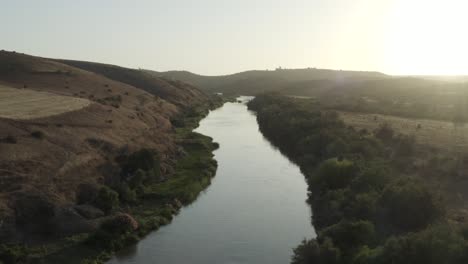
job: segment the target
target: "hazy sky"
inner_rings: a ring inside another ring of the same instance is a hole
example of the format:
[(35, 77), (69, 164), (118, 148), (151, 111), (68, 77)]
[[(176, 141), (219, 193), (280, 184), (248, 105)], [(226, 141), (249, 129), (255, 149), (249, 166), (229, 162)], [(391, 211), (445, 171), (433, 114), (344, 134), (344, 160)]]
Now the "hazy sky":
[(173, 0), (162, 1), (154, 0), (0, 0), (0, 49), (12, 50), (41, 56), (95, 61), (156, 70), (189, 70), (200, 74), (217, 75), (252, 69), (272, 69), (278, 66), (289, 68), (311, 67), (362, 70), (376, 70), (394, 74), (468, 74), (468, 14), (468, 1), (462, 0), (234, 0), (195, 0), (191, 1)]

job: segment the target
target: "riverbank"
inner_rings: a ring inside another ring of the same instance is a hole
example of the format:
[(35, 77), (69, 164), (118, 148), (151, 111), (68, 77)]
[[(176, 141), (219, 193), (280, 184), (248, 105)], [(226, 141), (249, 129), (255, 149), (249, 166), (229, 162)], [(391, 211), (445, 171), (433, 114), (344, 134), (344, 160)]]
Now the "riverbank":
[[(182, 206), (188, 205), (196, 199), (199, 193), (209, 185), (216, 172), (217, 164), (213, 157), (213, 152), (218, 146), (211, 138), (192, 131), (197, 127), (200, 120), (208, 114), (209, 110), (219, 107), (224, 103), (220, 100), (215, 100), (205, 105), (199, 105), (184, 113), (172, 121), (174, 128), (174, 135), (179, 149), (176, 160), (170, 169), (170, 174), (160, 174), (159, 159), (157, 155), (150, 150), (143, 149), (131, 155), (121, 162), (123, 171), (128, 170), (132, 177), (119, 184), (112, 184), (99, 190), (99, 195), (105, 194), (99, 203), (109, 210), (100, 222), (100, 227), (94, 232), (75, 235), (36, 246), (12, 245), (1, 245), (0, 250), (0, 258), (5, 264), (16, 263), (67, 263), (71, 264), (92, 263), (103, 263), (108, 260), (113, 253), (127, 246), (135, 243), (151, 232), (171, 222)], [(115, 224), (124, 221), (118, 225), (126, 228), (115, 228)], [(127, 223), (129, 228), (124, 227)]]
[(304, 237), (311, 238), (315, 236), (310, 220), (310, 210), (306, 202), (307, 196), (307, 185), (299, 167), (292, 163), (267, 141), (260, 132), (254, 114), (247, 109), (246, 103), (251, 97), (241, 97), (233, 102), (228, 102), (205, 117), (195, 131), (199, 133), (213, 138), (221, 146), (214, 152), (218, 165), (216, 175), (211, 184), (196, 201), (189, 206), (182, 209), (172, 223), (149, 235), (133, 247), (127, 249), (111, 259), (110, 264), (153, 263), (189, 263), (193, 264), (226, 263), (284, 264), (289, 261), (293, 253), (291, 249), (301, 242)]
[[(452, 160), (415, 143), (410, 137), (398, 134), (390, 126), (383, 126), (372, 132), (360, 131), (345, 125), (336, 113), (322, 109), (319, 104), (305, 100), (297, 100), (276, 95), (263, 95), (258, 97), (249, 104), (249, 108), (257, 113), (257, 119), (262, 133), (286, 155), (300, 166), (307, 179), (310, 193), (308, 201), (313, 211), (312, 221), (319, 235), (316, 239), (306, 240), (294, 250), (295, 254), (292, 260), (293, 264), (324, 263), (351, 263), (355, 264), (384, 263), (466, 263), (468, 244), (465, 225), (462, 218), (454, 219), (447, 212), (447, 206), (441, 197), (440, 188), (436, 189), (428, 183), (451, 176), (449, 167), (454, 165)], [(437, 172), (433, 179), (428, 178)]]

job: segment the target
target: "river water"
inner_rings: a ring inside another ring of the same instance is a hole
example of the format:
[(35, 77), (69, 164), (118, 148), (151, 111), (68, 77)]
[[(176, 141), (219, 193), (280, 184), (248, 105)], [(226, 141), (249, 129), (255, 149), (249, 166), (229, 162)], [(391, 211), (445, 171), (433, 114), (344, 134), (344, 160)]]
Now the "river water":
[[(287, 159), (264, 138), (259, 130), (254, 113), (249, 111), (244, 103), (227, 103), (222, 107), (213, 111), (202, 121), (196, 131), (211, 137), (221, 145), (215, 152), (215, 158), (218, 162), (218, 170), (210, 186), (195, 202), (181, 210), (180, 214), (175, 217), (172, 223), (152, 233), (133, 247), (121, 252), (109, 262), (113, 264), (148, 263), (179, 264), (187, 263), (196, 264), (218, 264), (243, 263), (262, 264), (289, 263), (292, 255), (292, 249), (305, 238), (315, 237), (314, 229), (311, 224), (311, 213), (306, 201), (307, 185), (298, 167)], [(242, 97), (243, 102), (249, 98)]]

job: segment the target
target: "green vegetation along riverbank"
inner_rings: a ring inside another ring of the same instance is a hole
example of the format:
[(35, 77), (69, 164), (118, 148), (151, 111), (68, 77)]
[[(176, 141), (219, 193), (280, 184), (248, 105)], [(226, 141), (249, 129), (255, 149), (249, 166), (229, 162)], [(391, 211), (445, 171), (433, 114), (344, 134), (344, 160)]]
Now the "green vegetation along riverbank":
[[(299, 100), (271, 94), (259, 96), (249, 103), (249, 108), (257, 113), (257, 119), (262, 133), (276, 146), (292, 160), (298, 164), (306, 177), (310, 190), (308, 202), (314, 210), (312, 220), (317, 232), (317, 238), (305, 241), (295, 249), (292, 260), (293, 264), (320, 263), (384, 264), (447, 263), (468, 263), (468, 230), (462, 220), (458, 222), (453, 220), (444, 199), (445, 193), (443, 189), (437, 191), (423, 176), (437, 178), (450, 178), (453, 160), (440, 158), (439, 153), (431, 151), (423, 146), (416, 145), (411, 137), (396, 133), (391, 127), (384, 125), (371, 132), (362, 130), (358, 131), (351, 127), (345, 125), (335, 112), (322, 110), (318, 104), (308, 100)], [(428, 161), (423, 168), (417, 163), (422, 161)]]
[(208, 105), (201, 105), (192, 108), (172, 120), (178, 149), (177, 157), (169, 172), (163, 173), (158, 153), (150, 149), (143, 149), (117, 158), (120, 167), (116, 177), (100, 186), (84, 186), (78, 194), (77, 201), (81, 210), (85, 213), (90, 215), (104, 213), (95, 231), (72, 236), (38, 245), (4, 244), (0, 246), (0, 263), (8, 264), (13, 263), (67, 263), (71, 264), (92, 263), (102, 263), (109, 259), (112, 254), (121, 249), (138, 241), (149, 233), (170, 222), (182, 206), (187, 205), (194, 201), (200, 192), (209, 185), (216, 172), (217, 165), (212, 153), (218, 146), (211, 138), (192, 131), (203, 117), (207, 115), (208, 109), (218, 107), (222, 104), (221, 100), (217, 100)]

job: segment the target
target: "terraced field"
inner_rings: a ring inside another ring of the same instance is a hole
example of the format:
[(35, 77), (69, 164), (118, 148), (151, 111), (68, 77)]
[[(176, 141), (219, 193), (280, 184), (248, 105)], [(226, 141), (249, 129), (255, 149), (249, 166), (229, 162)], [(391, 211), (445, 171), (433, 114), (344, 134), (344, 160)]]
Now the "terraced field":
[(89, 100), (85, 99), (66, 96), (62, 96), (50, 93), (34, 91), (32, 90), (12, 88), (0, 85), (0, 117), (14, 119), (32, 119), (56, 115), (71, 111), (79, 110), (87, 106), (91, 103)]

